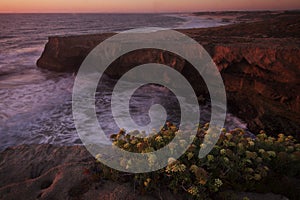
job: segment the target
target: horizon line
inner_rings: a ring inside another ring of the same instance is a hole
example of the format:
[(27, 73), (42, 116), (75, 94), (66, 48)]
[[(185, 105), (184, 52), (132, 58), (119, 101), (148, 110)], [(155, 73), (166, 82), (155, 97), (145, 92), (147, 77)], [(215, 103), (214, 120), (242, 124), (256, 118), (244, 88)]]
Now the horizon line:
[(195, 11), (171, 11), (151, 12), (107, 12), (89, 11), (91, 12), (85, 11), (63, 12), (56, 11), (50, 12), (25, 12), (5, 11), (0, 11), (0, 14), (175, 14), (194, 13), (205, 13), (212, 12), (210, 13), (227, 12), (276, 12), (292, 11), (296, 11), (300, 12), (300, 9), (248, 9), (250, 10), (242, 9), (239, 9), (235, 10), (215, 10)]

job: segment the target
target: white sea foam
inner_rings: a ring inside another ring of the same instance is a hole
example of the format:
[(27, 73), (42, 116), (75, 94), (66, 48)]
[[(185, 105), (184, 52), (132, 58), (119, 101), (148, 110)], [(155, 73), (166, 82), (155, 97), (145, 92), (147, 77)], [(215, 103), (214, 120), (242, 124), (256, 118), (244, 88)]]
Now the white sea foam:
[[(50, 15), (24, 14), (8, 15), (2, 14), (0, 18), (0, 112), (0, 150), (10, 146), (21, 144), (30, 144), (47, 143), (69, 145), (81, 143), (75, 130), (71, 107), (71, 95), (74, 78), (72, 75), (45, 71), (35, 67), (35, 63), (42, 52), (48, 36), (57, 35), (75, 35), (91, 33), (116, 32), (141, 27), (186, 28), (221, 25), (215, 20), (206, 21), (202, 18), (189, 15), (166, 15), (162, 14), (128, 15), (88, 14), (64, 14)], [(148, 101), (144, 101), (152, 97), (152, 101), (164, 103), (169, 110), (176, 109), (176, 100), (166, 92), (153, 92), (157, 90), (166, 90), (160, 87), (152, 86), (147, 89), (149, 93), (139, 91), (132, 100), (132, 107), (133, 119), (140, 123), (147, 123), (148, 118), (145, 114)], [(109, 135), (118, 130), (110, 118), (112, 114), (106, 111), (110, 108), (110, 92), (96, 98), (97, 112), (99, 120)], [(229, 113), (226, 124), (229, 128), (247, 126), (240, 120)], [(203, 121), (209, 121), (209, 106), (202, 111)], [(168, 120), (176, 119), (178, 112), (172, 112)], [(108, 80), (105, 87), (110, 87), (110, 80)], [(126, 105), (118, 105), (120, 109)], [(119, 96), (125, 95), (126, 91)]]

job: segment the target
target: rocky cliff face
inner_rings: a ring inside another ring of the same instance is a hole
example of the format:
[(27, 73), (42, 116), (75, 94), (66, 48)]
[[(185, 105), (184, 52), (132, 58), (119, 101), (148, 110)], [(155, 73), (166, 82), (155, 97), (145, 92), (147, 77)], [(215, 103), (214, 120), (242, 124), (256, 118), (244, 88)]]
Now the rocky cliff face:
[[(202, 29), (180, 30), (184, 33), (193, 38), (202, 45), (209, 53), (217, 65), (224, 80), (227, 93), (229, 110), (248, 123), (249, 129), (256, 132), (262, 129), (273, 135), (282, 132), (300, 137), (300, 24), (300, 13), (285, 13), (263, 21), (237, 24), (221, 27)], [(77, 71), (87, 54), (98, 44), (114, 34), (65, 37), (50, 37), (42, 56), (37, 63), (38, 67), (56, 71), (71, 72)], [(157, 50), (139, 50), (123, 56), (115, 61), (107, 72), (111, 76), (119, 76), (132, 67), (150, 62), (161, 63), (175, 68), (190, 79), (195, 87), (198, 94), (205, 93), (205, 86), (200, 77), (195, 75), (185, 60), (169, 52)]]
[(271, 134), (276, 134), (280, 132), (295, 134), (299, 134), (300, 112), (299, 89), (300, 61), (299, 57), (300, 53), (299, 45), (292, 43), (291, 39), (260, 39), (256, 38), (249, 42), (236, 43), (220, 45), (216, 45), (212, 50), (213, 59), (218, 66), (223, 78), (227, 93), (229, 107), (232, 112), (246, 121), (250, 130), (264, 129)]

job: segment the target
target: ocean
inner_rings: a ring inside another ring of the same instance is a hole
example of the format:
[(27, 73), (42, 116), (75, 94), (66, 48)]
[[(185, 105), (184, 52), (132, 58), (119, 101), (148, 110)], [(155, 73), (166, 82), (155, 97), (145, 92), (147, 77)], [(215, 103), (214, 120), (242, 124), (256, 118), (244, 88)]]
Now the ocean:
[[(23, 144), (40, 144), (45, 143), (49, 144), (68, 145), (81, 144), (74, 125), (72, 113), (72, 89), (74, 78), (72, 74), (52, 72), (40, 69), (36, 67), (36, 61), (40, 56), (47, 41), (49, 36), (60, 35), (77, 35), (110, 32), (118, 32), (135, 28), (150, 27), (175, 28), (179, 29), (188, 28), (211, 27), (225, 25), (232, 22), (225, 22), (220, 18), (200, 16), (196, 16), (186, 13), (184, 14), (0, 14), (0, 126), (0, 150), (13, 146)], [(236, 117), (228, 113), (225, 126), (229, 128), (239, 127), (246, 128), (246, 124)], [(110, 132), (117, 131), (114, 127), (110, 127), (110, 123), (103, 118), (102, 124), (106, 124), (107, 128)], [(166, 105), (172, 107), (174, 100), (169, 99)], [(136, 101), (137, 106), (144, 107), (142, 102)], [(160, 99), (168, 99), (167, 97), (161, 95)], [(96, 113), (103, 113), (100, 109)], [(141, 114), (141, 122), (143, 118)]]

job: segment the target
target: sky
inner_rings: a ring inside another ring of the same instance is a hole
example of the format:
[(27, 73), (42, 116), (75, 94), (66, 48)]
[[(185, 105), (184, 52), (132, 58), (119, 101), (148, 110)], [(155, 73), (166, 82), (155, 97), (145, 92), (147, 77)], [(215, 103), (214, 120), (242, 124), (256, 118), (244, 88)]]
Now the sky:
[(279, 10), (300, 9), (300, 0), (0, 0), (0, 12), (37, 13), (49, 13), (53, 12), (58, 13), (64, 12), (65, 13), (89, 12), (108, 13), (121, 13), (166, 12), (183, 12), (206, 11), (235, 10)]

